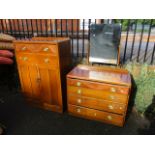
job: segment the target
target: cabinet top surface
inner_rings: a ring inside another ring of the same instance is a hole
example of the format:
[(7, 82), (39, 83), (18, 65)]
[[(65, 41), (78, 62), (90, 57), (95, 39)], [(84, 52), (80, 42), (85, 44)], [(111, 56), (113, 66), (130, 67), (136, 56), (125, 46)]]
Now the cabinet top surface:
[(83, 65), (77, 65), (72, 71), (68, 73), (67, 77), (70, 78), (86, 80), (90, 81), (94, 81), (108, 83), (119, 85), (131, 86), (131, 77), (127, 70), (118, 68), (102, 67), (91, 66)]
[(18, 42), (19, 44), (21, 43), (24, 44), (22, 43), (27, 44), (31, 43), (35, 44), (38, 43), (36, 44), (40, 43), (51, 44), (56, 44), (67, 41), (70, 39), (66, 37), (34, 37), (31, 39), (26, 39), (20, 40), (16, 40), (13, 42), (17, 44)]

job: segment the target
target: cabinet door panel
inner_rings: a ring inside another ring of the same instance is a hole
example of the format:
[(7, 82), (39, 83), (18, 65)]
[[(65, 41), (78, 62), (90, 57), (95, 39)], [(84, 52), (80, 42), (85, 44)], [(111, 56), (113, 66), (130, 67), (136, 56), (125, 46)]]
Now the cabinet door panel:
[(18, 69), (21, 83), (22, 91), (24, 94), (25, 95), (31, 97), (32, 97), (32, 86), (30, 78), (30, 71), (29, 73), (30, 67), (29, 66), (23, 65), (19, 65), (18, 67), (20, 68)]
[(32, 97), (35, 99), (40, 99), (41, 93), (41, 87), (40, 82), (41, 80), (38, 66), (32, 66), (29, 68), (30, 74), (30, 78), (32, 85)]
[(41, 68), (39, 69), (41, 80), (41, 84), (40, 82), (41, 88), (41, 96), (40, 96), (42, 101), (48, 103), (46, 104), (59, 105), (60, 103), (58, 95), (62, 92), (59, 89), (60, 86), (58, 84), (59, 79), (58, 72), (57, 70), (45, 69)]

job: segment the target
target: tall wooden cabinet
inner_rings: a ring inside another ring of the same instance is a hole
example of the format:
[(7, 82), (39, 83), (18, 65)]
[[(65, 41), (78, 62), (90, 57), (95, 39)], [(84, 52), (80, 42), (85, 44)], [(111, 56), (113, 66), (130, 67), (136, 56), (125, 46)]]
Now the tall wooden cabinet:
[(66, 99), (66, 90), (65, 85), (66, 83), (65, 76), (71, 68), (70, 42), (69, 38), (56, 38), (50, 37), (46, 38), (42, 37), (36, 37), (31, 40), (17, 41), (14, 42), (15, 48), (16, 58), (18, 69), (22, 91), (22, 92), (27, 99), (28, 103), (50, 110), (58, 112), (62, 112)]

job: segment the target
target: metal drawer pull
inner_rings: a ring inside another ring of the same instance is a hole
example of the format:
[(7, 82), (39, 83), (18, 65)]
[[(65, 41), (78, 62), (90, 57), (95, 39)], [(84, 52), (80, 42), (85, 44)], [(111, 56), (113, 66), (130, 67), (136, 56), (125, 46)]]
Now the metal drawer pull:
[(26, 50), (26, 47), (23, 47), (22, 49), (23, 51)]
[(94, 113), (94, 117), (95, 116), (98, 114)]
[(111, 87), (111, 92), (116, 92), (116, 89), (113, 87)]
[(81, 86), (81, 82), (77, 82), (77, 86)]
[(76, 92), (79, 94), (81, 94), (81, 90), (80, 89)]
[(115, 98), (115, 97), (111, 95), (110, 98), (112, 100), (116, 99)]
[(28, 60), (28, 57), (23, 57), (23, 60), (26, 61)]
[(80, 113), (82, 111), (79, 109), (77, 109), (77, 112)]
[(122, 107), (120, 107), (120, 110), (122, 110)]
[(44, 48), (43, 51), (47, 52), (48, 50), (49, 52), (49, 48)]
[(112, 120), (112, 116), (110, 115), (108, 115), (107, 118), (108, 120)]
[(111, 105), (108, 105), (108, 108), (112, 110), (113, 109), (115, 108)]
[(121, 93), (124, 93), (124, 90), (120, 90)]
[(80, 103), (83, 101), (81, 99), (77, 99), (77, 102)]
[(47, 58), (45, 59), (44, 60), (45, 63), (49, 63), (49, 59)]

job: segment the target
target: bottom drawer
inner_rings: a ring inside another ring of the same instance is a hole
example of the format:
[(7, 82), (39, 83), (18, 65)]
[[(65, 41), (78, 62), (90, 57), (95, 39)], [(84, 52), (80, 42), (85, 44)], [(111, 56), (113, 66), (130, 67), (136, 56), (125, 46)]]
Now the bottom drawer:
[(113, 124), (119, 126), (123, 126), (124, 120), (124, 119), (123, 115), (119, 115), (106, 112), (96, 110), (82, 107), (69, 104), (68, 105), (68, 112), (73, 115), (82, 117), (95, 120), (101, 121), (107, 123)]

